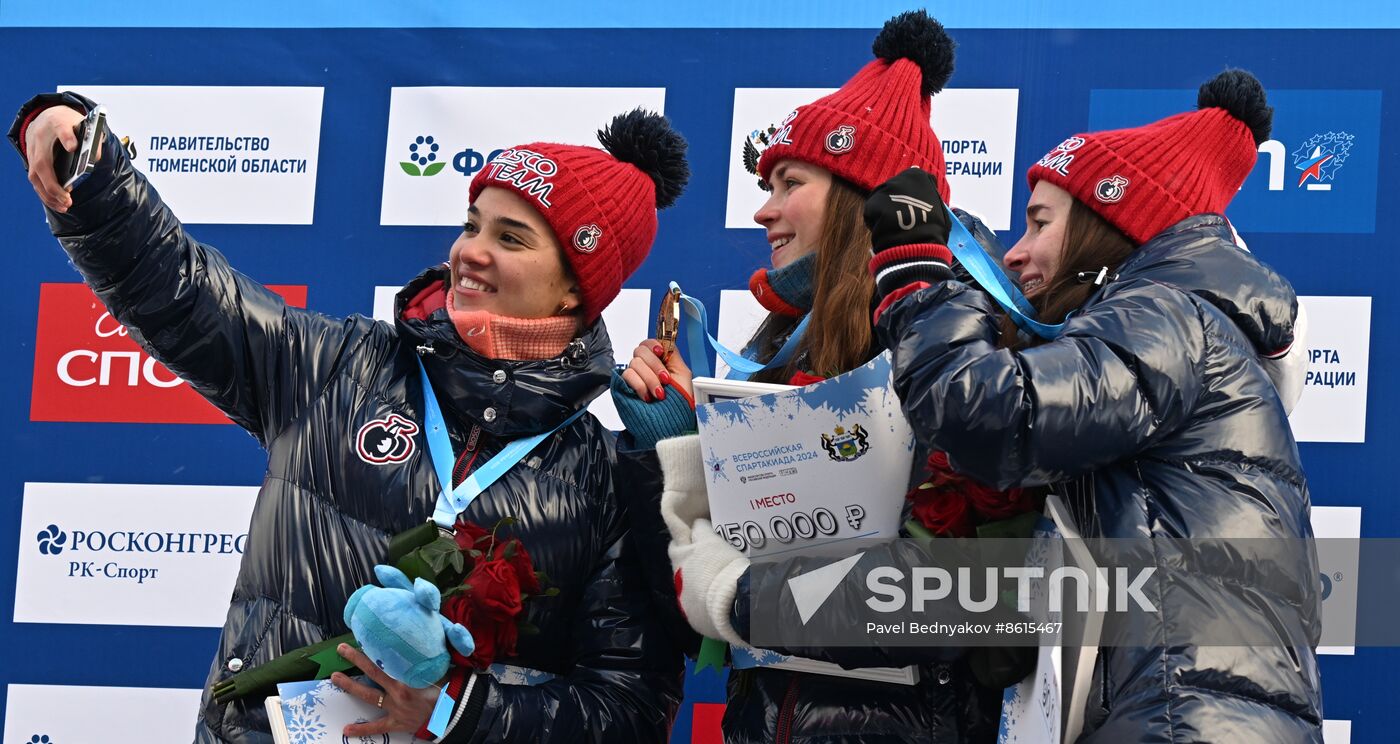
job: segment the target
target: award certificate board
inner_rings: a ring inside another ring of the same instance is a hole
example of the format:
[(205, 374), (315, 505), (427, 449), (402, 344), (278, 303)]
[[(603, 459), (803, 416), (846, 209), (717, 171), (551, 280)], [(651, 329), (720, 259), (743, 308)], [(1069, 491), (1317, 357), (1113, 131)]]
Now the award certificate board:
[[(266, 698), (265, 704), (275, 744), (341, 744), (348, 740), (341, 734), (346, 725), (374, 720), (384, 716), (385, 712), (337, 688), (328, 680), (284, 683), (278, 685), (278, 695)], [(410, 733), (378, 734), (367, 739), (379, 744), (410, 744), (423, 741)]]
[[(698, 430), (706, 466), (711, 519), (717, 533), (747, 554), (767, 556), (807, 548), (827, 549), (830, 544), (847, 539), (897, 537), (914, 454), (915, 440), (892, 386), (890, 356), (886, 352), (853, 371), (807, 387), (770, 390), (775, 386), (696, 378)], [(777, 654), (766, 650), (733, 648), (733, 667), (767, 666), (908, 684), (916, 681), (915, 667), (847, 670), (833, 664)]]

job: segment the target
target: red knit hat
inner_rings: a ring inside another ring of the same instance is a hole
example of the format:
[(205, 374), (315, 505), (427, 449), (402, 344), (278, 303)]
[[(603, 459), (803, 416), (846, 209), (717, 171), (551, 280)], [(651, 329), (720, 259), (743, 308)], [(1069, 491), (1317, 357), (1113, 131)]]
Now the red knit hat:
[(1223, 213), (1256, 163), (1258, 144), (1269, 139), (1273, 109), (1267, 105), (1264, 89), (1253, 75), (1241, 70), (1227, 70), (1200, 87), (1197, 111), (1178, 114), (1138, 128), (1079, 134), (1063, 141), (1027, 172), (1031, 189), (1042, 179), (1062, 188), (1119, 229), (1139, 246), (1183, 219), (1199, 213)]
[(942, 199), (949, 200), (942, 147), (930, 124), (931, 96), (941, 90), (952, 73), (955, 44), (938, 22), (921, 10), (903, 13), (887, 22), (871, 48), (877, 59), (867, 64), (838, 91), (799, 108), (774, 128), (754, 133), (745, 144), (745, 164), (766, 182), (777, 162), (793, 159), (819, 166), (867, 191), (914, 165), (935, 175)]
[(585, 323), (591, 324), (618, 294), (625, 280), (641, 265), (650, 250), (657, 230), (657, 210), (671, 206), (680, 195), (689, 177), (685, 139), (671, 128), (665, 117), (639, 109), (617, 116), (597, 135), (603, 148), (537, 142), (506, 149), (476, 174), (469, 187), (469, 199), (474, 202), (485, 187), (508, 188), (529, 202), (549, 223), (578, 282)]

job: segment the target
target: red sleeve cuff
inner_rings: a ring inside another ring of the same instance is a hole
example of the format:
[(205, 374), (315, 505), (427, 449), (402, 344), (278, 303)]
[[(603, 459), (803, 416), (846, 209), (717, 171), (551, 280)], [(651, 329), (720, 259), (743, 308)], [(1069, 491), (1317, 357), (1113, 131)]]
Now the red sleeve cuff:
[[(449, 697), (454, 701), (460, 701), (464, 686), (471, 673), (469, 669), (457, 666), (452, 666), (449, 671), (445, 688)], [(435, 741), (437, 737), (427, 729), (428, 722), (426, 721), (414, 735), (419, 739), (426, 741)]]
[(918, 281), (903, 287), (892, 292), (882, 300), (873, 313), (873, 322), (878, 323), (880, 317), (885, 310), (901, 299), (922, 289), (933, 286), (926, 282)]
[[(28, 158), (26, 150), (27, 144), (26, 135), (28, 127), (38, 115), (52, 106), (42, 106), (35, 109), (28, 114), (21, 125), (19, 132), (18, 143), (22, 157), (28, 162)], [(56, 106), (61, 104), (52, 104)]]
[(878, 273), (880, 269), (897, 262), (922, 259), (935, 259), (951, 266), (952, 260), (952, 253), (946, 246), (937, 244), (908, 244), (883, 250), (875, 254), (870, 261), (869, 268), (872, 275)]

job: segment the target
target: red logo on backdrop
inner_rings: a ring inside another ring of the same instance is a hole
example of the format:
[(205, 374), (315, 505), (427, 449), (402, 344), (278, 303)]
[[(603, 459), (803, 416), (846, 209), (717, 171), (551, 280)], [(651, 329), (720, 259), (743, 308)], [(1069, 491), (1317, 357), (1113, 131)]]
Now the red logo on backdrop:
[[(30, 414), (31, 421), (143, 423), (230, 423), (227, 418), (171, 372), (140, 349), (87, 286), (79, 283), (42, 283), (40, 289), (33, 384)], [(293, 306), (305, 307), (307, 289), (304, 285), (268, 286)]]

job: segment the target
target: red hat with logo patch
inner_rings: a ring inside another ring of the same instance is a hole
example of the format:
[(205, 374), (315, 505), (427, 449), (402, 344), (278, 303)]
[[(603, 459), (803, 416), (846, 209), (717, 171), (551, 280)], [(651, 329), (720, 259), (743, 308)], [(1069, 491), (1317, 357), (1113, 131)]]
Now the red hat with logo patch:
[(536, 142), (506, 149), (477, 173), (470, 184), (469, 197), (473, 202), (485, 187), (508, 188), (529, 202), (550, 224), (579, 287), (584, 321), (591, 324), (618, 294), (625, 280), (639, 267), (649, 252), (657, 232), (657, 210), (671, 206), (680, 195), (689, 179), (685, 139), (660, 115), (639, 109), (617, 116), (597, 134), (603, 148)]
[(1257, 146), (1269, 138), (1273, 113), (1260, 82), (1251, 74), (1241, 70), (1227, 70), (1201, 86), (1198, 95), (1198, 110), (1178, 114), (1138, 128), (1079, 134), (1065, 140), (1027, 171), (1031, 189), (1042, 179), (1062, 188), (1119, 229), (1138, 246), (1185, 218), (1202, 213), (1222, 213), (1251, 172), (1257, 158)]
[(876, 59), (870, 62), (836, 92), (798, 108), (777, 126), (752, 134), (745, 144), (745, 165), (766, 182), (777, 162), (793, 158), (825, 169), (868, 192), (912, 165), (933, 173), (945, 203), (949, 198), (942, 147), (931, 126), (931, 96), (941, 90), (953, 72), (955, 43), (936, 20), (922, 10), (903, 13), (887, 22), (871, 47)]

